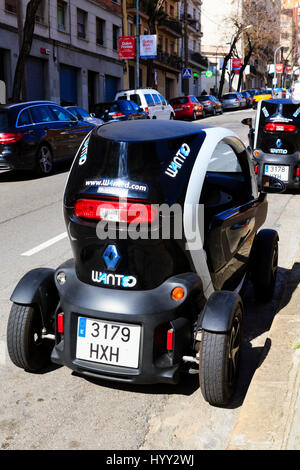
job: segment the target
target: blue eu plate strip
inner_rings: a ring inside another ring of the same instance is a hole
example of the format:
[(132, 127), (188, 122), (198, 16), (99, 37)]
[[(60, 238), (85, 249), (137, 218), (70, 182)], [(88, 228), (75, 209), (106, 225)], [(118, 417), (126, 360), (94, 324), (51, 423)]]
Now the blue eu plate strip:
[(78, 336), (81, 337), (85, 338), (86, 334), (86, 319), (84, 318), (80, 318), (79, 321), (79, 323)]

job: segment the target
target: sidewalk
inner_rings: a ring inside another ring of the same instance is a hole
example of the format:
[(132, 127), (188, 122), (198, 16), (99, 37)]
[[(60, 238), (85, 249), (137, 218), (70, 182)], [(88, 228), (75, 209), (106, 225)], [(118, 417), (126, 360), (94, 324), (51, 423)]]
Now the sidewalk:
[(300, 444), (300, 250), (295, 262), (288, 274), (288, 278), (281, 304), (282, 308), (275, 317), (262, 353), (261, 364), (256, 371), (252, 380), (243, 404), (236, 424), (228, 441), (227, 450), (300, 450)]

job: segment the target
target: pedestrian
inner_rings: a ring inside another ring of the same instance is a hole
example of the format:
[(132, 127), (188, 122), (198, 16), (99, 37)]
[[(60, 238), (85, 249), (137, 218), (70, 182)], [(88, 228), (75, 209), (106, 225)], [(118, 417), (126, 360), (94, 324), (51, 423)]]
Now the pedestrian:
[(201, 94), (201, 96), (206, 95), (207, 95), (207, 93), (205, 89), (204, 88)]

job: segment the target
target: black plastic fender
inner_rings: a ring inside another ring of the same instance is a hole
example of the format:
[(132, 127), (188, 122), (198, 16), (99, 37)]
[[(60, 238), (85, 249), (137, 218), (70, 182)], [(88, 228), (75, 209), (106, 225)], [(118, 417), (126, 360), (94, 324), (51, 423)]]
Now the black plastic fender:
[(230, 291), (215, 291), (208, 299), (202, 313), (202, 321), (200, 322), (200, 326), (203, 330), (215, 333), (225, 333), (231, 330), (234, 313), (238, 304), (240, 304), (243, 312), (243, 306), (241, 297), (237, 293)]
[(12, 293), (10, 300), (15, 303), (23, 305), (32, 305), (34, 304), (39, 306), (41, 313), (44, 327), (48, 327), (51, 318), (51, 314), (53, 314), (58, 304), (59, 300), (58, 292), (55, 285), (54, 276), (55, 270), (48, 268), (38, 268), (30, 271), (23, 276)]

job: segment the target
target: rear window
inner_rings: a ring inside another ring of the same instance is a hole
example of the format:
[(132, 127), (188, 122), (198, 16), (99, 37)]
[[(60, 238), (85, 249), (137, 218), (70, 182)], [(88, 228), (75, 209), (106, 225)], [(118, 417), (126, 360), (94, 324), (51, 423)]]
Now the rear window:
[(209, 96), (207, 95), (201, 95), (203, 96), (198, 97), (198, 101), (205, 101), (209, 100)]
[(33, 119), (34, 123), (38, 123), (51, 122), (57, 120), (56, 116), (52, 114), (48, 106), (38, 106), (36, 107), (32, 107), (30, 111)]
[(9, 125), (9, 116), (7, 111), (0, 111), (0, 131), (3, 131), (8, 129)]
[[(162, 203), (173, 204), (179, 200), (188, 181), (189, 176), (200, 148), (205, 138), (205, 133), (201, 132), (183, 137), (165, 140), (138, 142), (120, 142), (105, 140), (97, 135), (97, 131), (93, 131), (89, 140), (87, 157), (83, 165), (79, 165), (80, 152), (72, 167), (65, 194), (65, 205), (72, 207), (75, 199), (83, 195), (92, 195), (146, 199), (155, 203)], [(180, 156), (180, 152), (186, 156)]]
[(172, 99), (170, 100), (170, 104), (173, 105), (178, 105), (188, 103), (188, 98), (184, 97), (179, 97), (181, 98)]
[(131, 113), (133, 109), (132, 110), (131, 102), (127, 100), (125, 101), (126, 100), (121, 100), (118, 104), (122, 112), (126, 112)]
[(223, 95), (222, 99), (236, 99), (237, 97), (237, 95), (235, 94), (226, 94), (224, 95)]
[(145, 98), (148, 106), (154, 106), (154, 102), (153, 98), (151, 94), (145, 94)]
[(117, 98), (119, 100), (127, 100), (127, 96), (126, 95), (122, 95)]
[(166, 105), (167, 104), (165, 98), (161, 95), (159, 95), (161, 101), (163, 105)]
[(138, 106), (142, 106), (141, 100), (139, 95), (137, 94), (131, 94), (130, 96), (130, 100), (135, 102)]

